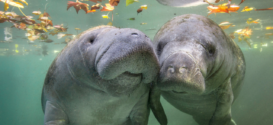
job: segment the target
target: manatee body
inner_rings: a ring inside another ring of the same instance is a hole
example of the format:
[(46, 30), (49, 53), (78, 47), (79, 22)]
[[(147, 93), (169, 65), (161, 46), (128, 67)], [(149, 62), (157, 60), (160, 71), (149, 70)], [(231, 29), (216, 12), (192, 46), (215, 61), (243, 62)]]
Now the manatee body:
[[(160, 4), (168, 6), (179, 7), (187, 7), (196, 6), (204, 4), (208, 4), (205, 2), (203, 1), (205, 0), (157, 0)], [(208, 2), (213, 3), (216, 1), (214, 0), (207, 0)]]
[(45, 114), (44, 121), (44, 125), (143, 125), (147, 124), (149, 115), (148, 98), (150, 85), (149, 84), (156, 76), (159, 71), (159, 64), (152, 44), (149, 38), (144, 34), (138, 30), (127, 28), (121, 29), (109, 26), (100, 26), (88, 30), (79, 35), (66, 46), (53, 62), (49, 69), (45, 79), (42, 95), (42, 106)]
[[(156, 85), (153, 87), (151, 96), (153, 103), (159, 100), (159, 96), (160, 92), (164, 98), (172, 105), (181, 111), (191, 115), (200, 125), (234, 125), (235, 123), (231, 118), (231, 106), (239, 93), (245, 73), (245, 62), (244, 57), (240, 49), (234, 41), (227, 35), (224, 32), (216, 23), (209, 19), (199, 15), (189, 14), (175, 17), (163, 25), (154, 38), (154, 40), (157, 45), (157, 52), (161, 68)], [(152, 108), (153, 112), (158, 112), (161, 107), (155, 104)], [(157, 116), (157, 118), (161, 118), (161, 116)]]

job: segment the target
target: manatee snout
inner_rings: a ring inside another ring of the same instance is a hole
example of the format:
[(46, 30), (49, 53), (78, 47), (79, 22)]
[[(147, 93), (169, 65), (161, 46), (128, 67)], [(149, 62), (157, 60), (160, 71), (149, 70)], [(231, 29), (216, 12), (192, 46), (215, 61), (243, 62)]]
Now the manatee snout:
[(200, 70), (200, 69), (197, 64), (196, 61), (192, 55), (188, 54), (185, 52), (180, 52), (171, 55), (164, 61), (162, 66), (160, 70), (160, 73), (158, 86), (163, 90), (176, 92), (183, 93), (201, 93), (205, 90), (204, 79)]
[(162, 70), (166, 70), (162, 72), (165, 73), (166, 73), (171, 76), (173, 76), (172, 75), (185, 77), (191, 74), (188, 73), (194, 72), (194, 70), (196, 67), (195, 61), (188, 55), (184, 53), (176, 53), (172, 55), (166, 60), (164, 62)]
[(110, 44), (101, 48), (100, 49), (96, 58), (96, 69), (99, 75), (102, 79), (109, 80), (113, 79), (121, 75), (126, 75), (129, 77), (140, 77), (142, 82), (147, 83), (151, 82), (155, 77), (159, 69), (159, 64), (150, 40), (145, 34), (137, 30), (133, 29), (126, 28), (124, 29), (120, 29), (114, 30), (109, 32), (108, 37), (112, 38)]

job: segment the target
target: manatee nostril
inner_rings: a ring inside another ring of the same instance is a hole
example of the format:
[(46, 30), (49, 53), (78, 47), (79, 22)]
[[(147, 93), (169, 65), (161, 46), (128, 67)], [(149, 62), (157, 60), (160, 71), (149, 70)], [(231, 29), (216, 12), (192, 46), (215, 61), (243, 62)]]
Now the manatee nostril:
[(138, 34), (136, 33), (131, 33), (132, 36), (138, 36)]
[(174, 73), (175, 70), (173, 66), (169, 66), (168, 69), (168, 70), (170, 73)]
[(183, 72), (185, 69), (186, 68), (180, 67), (179, 69), (179, 73), (183, 73)]
[(179, 73), (183, 73), (186, 69), (187, 70), (188, 67), (184, 65), (185, 66), (181, 66), (179, 69)]

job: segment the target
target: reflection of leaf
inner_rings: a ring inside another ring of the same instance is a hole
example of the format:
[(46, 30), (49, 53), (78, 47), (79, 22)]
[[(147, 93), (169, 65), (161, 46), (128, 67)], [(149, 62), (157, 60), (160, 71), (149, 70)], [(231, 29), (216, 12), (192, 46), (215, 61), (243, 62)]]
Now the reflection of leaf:
[(117, 6), (119, 4), (120, 0), (109, 0), (109, 4), (113, 6)]
[(68, 4), (67, 9), (67, 10), (71, 7), (73, 6), (75, 9), (78, 14), (79, 9), (80, 10), (81, 9), (85, 11), (87, 14), (88, 8), (89, 5), (84, 3), (78, 2), (68, 1), (67, 6)]

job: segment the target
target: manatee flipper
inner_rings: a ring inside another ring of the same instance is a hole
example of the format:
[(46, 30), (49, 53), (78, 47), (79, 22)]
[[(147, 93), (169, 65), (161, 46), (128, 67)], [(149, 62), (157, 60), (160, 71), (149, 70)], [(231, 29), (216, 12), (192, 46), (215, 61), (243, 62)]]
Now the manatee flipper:
[(231, 105), (233, 101), (234, 97), (232, 89), (231, 80), (231, 78), (228, 78), (226, 82), (227, 82), (226, 84), (222, 84), (218, 89), (217, 94), (217, 102), (215, 111), (212, 117), (209, 122), (209, 125), (236, 125), (236, 124), (231, 118)]
[(161, 92), (156, 86), (152, 86), (151, 91), (150, 89), (149, 101), (149, 105), (152, 110), (153, 113), (156, 118), (161, 125), (167, 125), (167, 118), (163, 108), (160, 102), (160, 98)]
[(44, 125), (66, 125), (68, 124), (68, 120), (66, 115), (64, 111), (60, 108), (60, 106), (49, 101), (47, 101), (46, 104), (45, 112), (44, 121)]
[(147, 104), (147, 101), (148, 93), (147, 93), (143, 95), (142, 96), (139, 100), (135, 105), (133, 108), (132, 113), (131, 111), (129, 119), (126, 123), (126, 125), (147, 125), (148, 123), (148, 119), (150, 110)]

